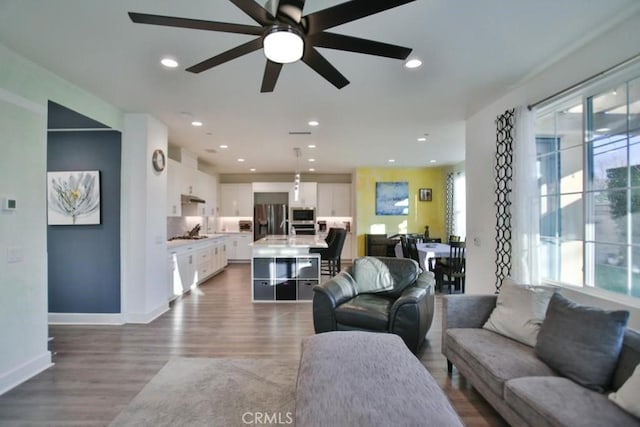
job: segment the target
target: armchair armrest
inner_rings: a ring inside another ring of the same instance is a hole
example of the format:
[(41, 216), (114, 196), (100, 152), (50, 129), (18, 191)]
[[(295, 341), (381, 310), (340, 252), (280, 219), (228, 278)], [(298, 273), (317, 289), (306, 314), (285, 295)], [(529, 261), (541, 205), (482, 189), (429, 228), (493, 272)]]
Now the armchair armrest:
[(415, 353), (421, 346), (432, 323), (434, 312), (434, 304), (435, 298), (434, 294), (433, 277), (428, 274), (422, 273), (414, 285), (406, 288), (401, 295), (393, 304), (390, 310), (389, 319), (390, 324), (389, 327), (390, 332), (399, 335), (404, 341), (409, 349)]
[(497, 295), (445, 295), (442, 299), (442, 352), (446, 355), (447, 345), (446, 339), (448, 329), (457, 328), (481, 328), (488, 319), (496, 305)]
[(335, 308), (341, 304), (357, 295), (354, 278), (348, 272), (343, 271), (329, 280), (319, 285), (314, 286), (313, 309), (314, 328), (316, 333), (326, 332), (336, 330)]

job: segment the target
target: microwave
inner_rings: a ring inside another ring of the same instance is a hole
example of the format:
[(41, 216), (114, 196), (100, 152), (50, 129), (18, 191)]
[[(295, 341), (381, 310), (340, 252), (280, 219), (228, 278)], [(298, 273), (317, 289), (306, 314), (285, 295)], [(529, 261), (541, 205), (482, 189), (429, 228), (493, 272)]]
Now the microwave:
[(315, 208), (303, 207), (295, 207), (291, 209), (291, 214), (290, 219), (291, 223), (311, 223), (315, 224), (316, 217), (316, 213)]

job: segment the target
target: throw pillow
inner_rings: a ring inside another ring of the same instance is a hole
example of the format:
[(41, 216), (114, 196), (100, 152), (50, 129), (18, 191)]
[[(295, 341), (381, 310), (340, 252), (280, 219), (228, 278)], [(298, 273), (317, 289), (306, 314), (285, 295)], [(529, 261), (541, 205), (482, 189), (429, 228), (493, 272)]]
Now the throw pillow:
[(609, 311), (593, 307), (578, 305), (559, 294), (555, 293), (550, 300), (546, 315), (539, 332), (535, 350), (538, 357), (557, 372), (590, 389), (601, 392), (610, 384), (622, 346), (623, 338), (629, 315), (629, 311)]
[(636, 367), (633, 373), (621, 387), (617, 392), (609, 394), (608, 398), (626, 411), (639, 418), (640, 418), (640, 364), (636, 366)]
[(532, 347), (536, 345), (538, 333), (546, 312), (549, 301), (554, 292), (553, 288), (518, 285), (511, 280), (505, 280), (498, 295), (495, 307), (483, 328), (487, 329)]
[(364, 257), (354, 260), (353, 269), (353, 276), (355, 280), (355, 286), (358, 293), (373, 293), (387, 291), (393, 289), (394, 285), (394, 281), (388, 267), (381, 261), (374, 257)]

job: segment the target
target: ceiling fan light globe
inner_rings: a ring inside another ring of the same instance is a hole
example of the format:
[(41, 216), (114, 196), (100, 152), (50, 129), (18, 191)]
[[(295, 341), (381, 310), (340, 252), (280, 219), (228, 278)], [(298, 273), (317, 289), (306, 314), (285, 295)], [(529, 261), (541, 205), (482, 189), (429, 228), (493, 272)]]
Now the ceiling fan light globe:
[(295, 62), (301, 59), (304, 51), (304, 43), (301, 36), (291, 29), (287, 28), (276, 28), (264, 37), (263, 45), (265, 57), (274, 62), (283, 64)]

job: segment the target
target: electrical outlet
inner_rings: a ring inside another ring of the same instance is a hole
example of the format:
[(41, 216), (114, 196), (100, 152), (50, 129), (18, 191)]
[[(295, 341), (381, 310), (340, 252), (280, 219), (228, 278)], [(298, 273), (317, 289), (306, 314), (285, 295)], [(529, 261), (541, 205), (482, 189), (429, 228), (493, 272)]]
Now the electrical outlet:
[(23, 260), (23, 251), (22, 247), (17, 246), (7, 247), (7, 262), (10, 263), (15, 263), (22, 262)]

